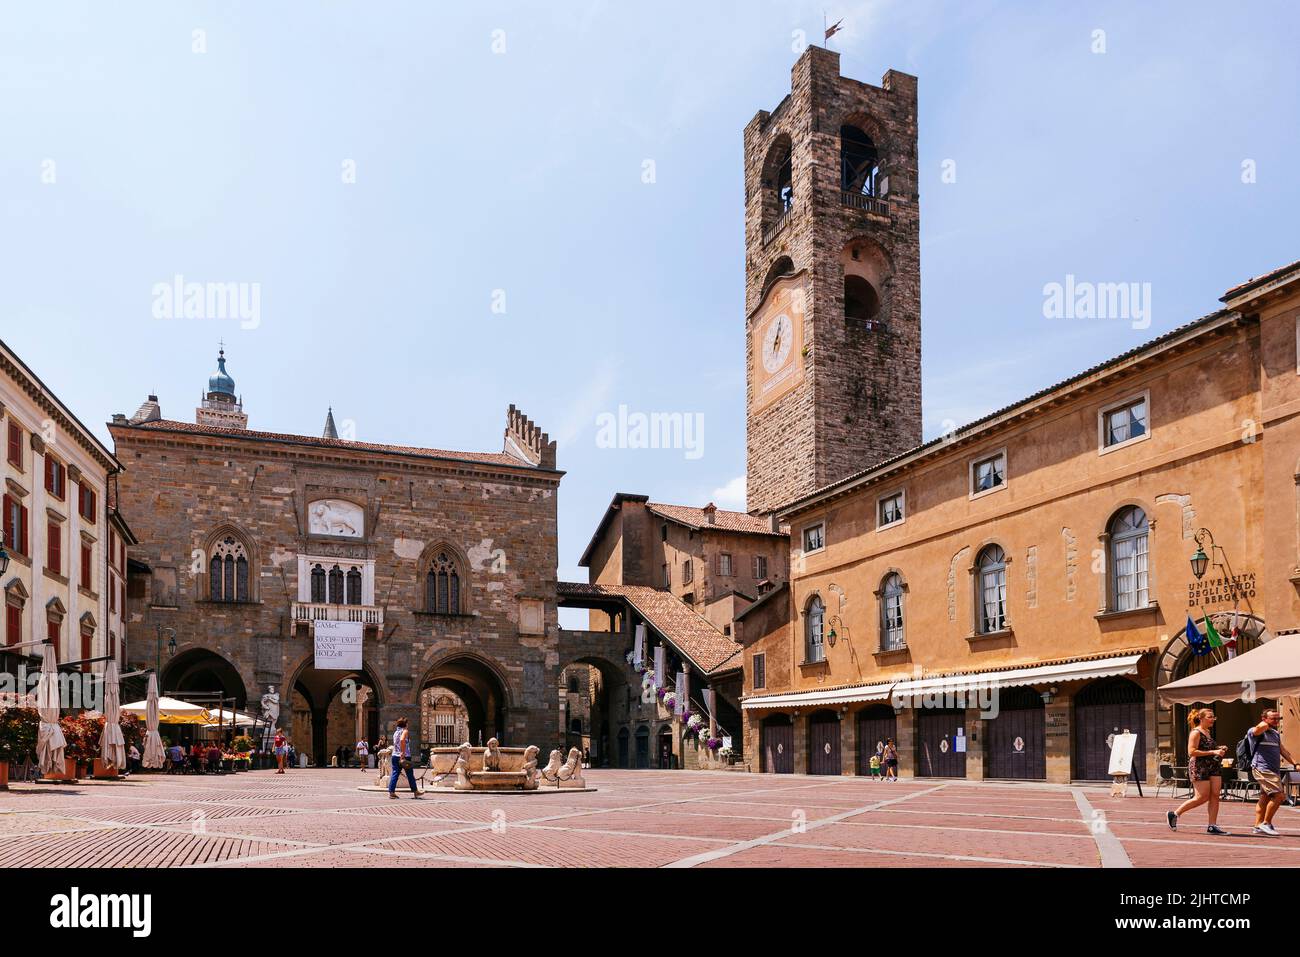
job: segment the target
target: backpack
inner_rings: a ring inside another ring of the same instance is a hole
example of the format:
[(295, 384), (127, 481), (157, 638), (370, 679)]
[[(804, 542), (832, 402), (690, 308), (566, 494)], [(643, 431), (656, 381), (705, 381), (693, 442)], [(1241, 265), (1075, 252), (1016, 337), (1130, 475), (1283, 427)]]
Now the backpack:
[(1240, 771), (1248, 770), (1252, 765), (1257, 743), (1255, 736), (1248, 730), (1244, 737), (1237, 743), (1235, 768)]

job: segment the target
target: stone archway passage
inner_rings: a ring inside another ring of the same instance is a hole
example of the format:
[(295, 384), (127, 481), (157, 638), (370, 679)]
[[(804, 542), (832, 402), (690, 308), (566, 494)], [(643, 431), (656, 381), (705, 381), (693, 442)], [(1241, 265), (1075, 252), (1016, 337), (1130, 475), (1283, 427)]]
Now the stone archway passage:
[(245, 685), (236, 668), (230, 661), (210, 650), (195, 648), (183, 652), (164, 664), (161, 677), (160, 693), (183, 698), (187, 693), (204, 694), (220, 693), (224, 698), (234, 698), (236, 710), (243, 711), (247, 709), (248, 701)]
[(287, 689), (289, 709), (294, 710), (304, 706), (306, 710), (307, 727), (301, 727), (295, 720), (291, 725), (291, 739), (297, 753), (311, 755), (313, 763), (319, 767), (329, 766), (330, 756), (338, 754), (340, 748), (350, 754), (358, 739), (359, 725), (369, 742), (375, 723), (371, 717), (383, 703), (379, 698), (378, 684), (367, 668), (357, 671), (318, 670), (310, 662), (296, 674)]
[(428, 671), (421, 683), (420, 692), (429, 687), (438, 686), (448, 689), (462, 702), (468, 714), (467, 723), (469, 743), (479, 746), (495, 736), (503, 746), (526, 746), (533, 742), (513, 742), (508, 740), (507, 727), (507, 694), (501, 679), (488, 663), (474, 656), (464, 655), (444, 659)]

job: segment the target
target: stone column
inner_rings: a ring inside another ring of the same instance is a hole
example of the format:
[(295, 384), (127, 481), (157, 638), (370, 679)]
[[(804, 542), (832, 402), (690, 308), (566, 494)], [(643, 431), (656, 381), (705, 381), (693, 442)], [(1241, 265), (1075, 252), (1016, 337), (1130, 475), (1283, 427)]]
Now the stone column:
[(1045, 744), (1047, 781), (1054, 783), (1068, 783), (1072, 777), (1071, 762), (1071, 727), (1070, 714), (1072, 698), (1072, 691), (1063, 686), (1050, 703), (1045, 706)]
[(793, 723), (794, 774), (807, 774), (809, 765), (808, 753), (809, 739), (809, 718), (806, 712), (794, 714)]
[(916, 710), (909, 707), (896, 712), (896, 744), (899, 760), (898, 772), (900, 777), (916, 777), (916, 735), (915, 730)]
[(967, 746), (966, 761), (966, 777), (970, 780), (985, 780), (985, 744), (986, 732), (985, 723), (981, 717), (981, 708), (966, 708), (964, 722), (964, 726)]
[(858, 774), (859, 764), (857, 725), (856, 712), (841, 712), (840, 716), (841, 734), (841, 774), (850, 776)]

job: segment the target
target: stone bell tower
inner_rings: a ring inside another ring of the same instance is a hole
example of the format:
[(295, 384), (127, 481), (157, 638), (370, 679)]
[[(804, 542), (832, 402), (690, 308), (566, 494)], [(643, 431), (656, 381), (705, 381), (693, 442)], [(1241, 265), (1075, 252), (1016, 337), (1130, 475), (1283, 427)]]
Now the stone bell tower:
[(744, 129), (745, 177), (748, 509), (760, 514), (911, 448), (921, 441), (919, 214), (917, 174), (917, 78), (891, 69), (877, 87), (840, 75), (839, 54), (816, 46), (806, 49), (792, 68), (791, 93), (771, 112), (759, 111)]

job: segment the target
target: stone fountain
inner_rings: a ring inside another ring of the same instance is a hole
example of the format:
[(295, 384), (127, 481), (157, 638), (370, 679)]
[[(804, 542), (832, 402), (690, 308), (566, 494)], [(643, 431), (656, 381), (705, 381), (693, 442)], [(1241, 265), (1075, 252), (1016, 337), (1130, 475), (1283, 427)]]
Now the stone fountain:
[(582, 775), (581, 754), (577, 748), (571, 748), (566, 761), (559, 749), (552, 751), (547, 766), (539, 767), (540, 749), (535, 746), (520, 748), (503, 748), (494, 736), (482, 749), (477, 749), (467, 742), (457, 747), (434, 748), (430, 754), (429, 769), (436, 787), (465, 791), (533, 791), (545, 786), (570, 789), (586, 789), (586, 782)]

